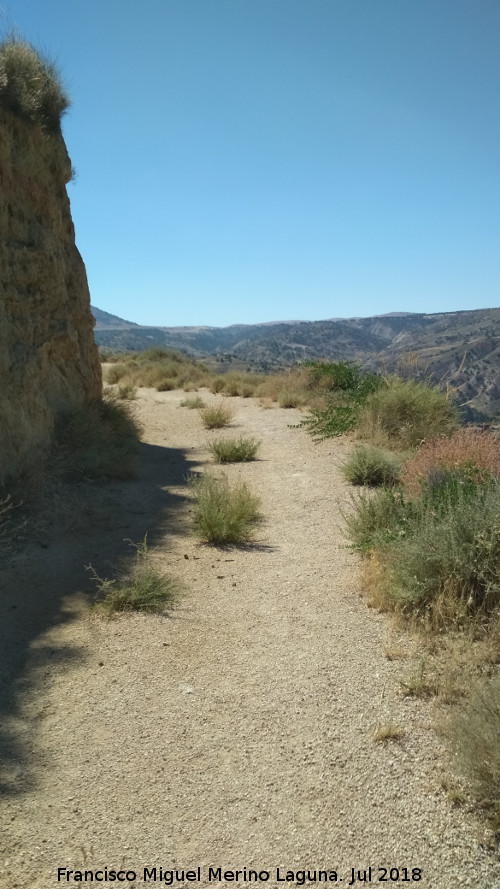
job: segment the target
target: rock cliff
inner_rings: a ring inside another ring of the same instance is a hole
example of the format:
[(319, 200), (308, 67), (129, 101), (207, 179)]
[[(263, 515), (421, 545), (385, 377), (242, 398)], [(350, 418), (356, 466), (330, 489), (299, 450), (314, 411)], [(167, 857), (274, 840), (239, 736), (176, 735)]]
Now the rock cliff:
[(3, 102), (0, 91), (0, 484), (28, 469), (49, 443), (57, 412), (100, 397), (102, 389), (100, 363), (93, 335), (93, 318), (90, 311), (90, 298), (84, 264), (76, 246), (66, 185), (71, 176), (71, 164), (59, 126), (50, 130), (36, 119), (31, 119)]

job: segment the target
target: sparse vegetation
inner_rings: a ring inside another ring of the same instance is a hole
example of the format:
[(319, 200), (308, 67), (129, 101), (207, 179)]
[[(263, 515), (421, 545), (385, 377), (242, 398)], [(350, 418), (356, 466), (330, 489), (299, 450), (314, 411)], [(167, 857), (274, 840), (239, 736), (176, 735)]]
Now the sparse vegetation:
[(199, 396), (193, 396), (183, 399), (180, 403), (180, 407), (186, 407), (190, 409), (199, 409), (205, 407), (205, 403), (203, 399)]
[[(367, 398), (358, 416), (358, 435), (388, 447), (412, 450), (399, 473), (379, 478), (382, 487), (376, 492), (358, 495), (346, 522), (352, 545), (370, 557), (365, 572), (370, 604), (402, 615), (417, 634), (423, 655), (401, 680), (402, 694), (417, 697), (438, 697), (441, 703), (453, 707), (446, 732), (463, 772), (470, 781), (478, 803), (496, 834), (500, 836), (500, 758), (497, 741), (500, 734), (500, 555), (500, 441), (492, 431), (458, 427), (458, 412), (446, 394), (424, 383), (390, 377)], [(343, 466), (344, 475), (353, 483), (374, 483), (378, 464), (371, 443), (365, 451), (356, 449)], [(386, 740), (385, 726), (377, 728), (377, 739)]]
[(259, 446), (259, 442), (252, 438), (245, 438), (240, 436), (239, 438), (231, 438), (219, 439), (210, 443), (209, 448), (216, 462), (222, 463), (251, 461), (255, 459)]
[(155, 388), (159, 391), (196, 387), (204, 385), (209, 386), (213, 375), (201, 364), (190, 359), (178, 352), (157, 346), (141, 352), (121, 354), (119, 361), (106, 368), (105, 375), (105, 382), (111, 385), (119, 382), (136, 387), (146, 387)]
[(479, 806), (495, 834), (500, 837), (500, 676), (475, 685), (466, 703), (459, 708), (454, 708), (444, 731), (456, 757), (456, 761), (464, 775), (468, 778)]
[(70, 105), (69, 99), (62, 85), (60, 76), (54, 64), (46, 59), (28, 43), (11, 34), (0, 43), (0, 103), (17, 115), (33, 123), (38, 123), (45, 130), (50, 133), (59, 131), (61, 118)]
[(111, 400), (104, 400), (85, 405), (63, 413), (58, 417), (55, 430), (56, 454), (63, 476), (68, 479), (125, 479), (133, 477), (136, 473), (138, 464), (138, 446), (140, 430), (127, 405)]
[(109, 616), (115, 613), (135, 611), (159, 613), (164, 611), (166, 607), (173, 604), (180, 590), (179, 584), (169, 576), (163, 573), (161, 569), (151, 560), (151, 555), (148, 551), (147, 536), (138, 544), (132, 544), (136, 550), (136, 557), (132, 565), (122, 576), (119, 580), (110, 580), (99, 577), (92, 566), (87, 566), (97, 586), (97, 595), (95, 610), (102, 615)]
[(127, 385), (117, 386), (116, 397), (120, 400), (135, 400), (137, 396), (137, 391), (135, 387), (130, 384), (125, 384)]
[(235, 545), (247, 543), (254, 537), (256, 530), (263, 520), (260, 510), (260, 499), (252, 494), (245, 483), (237, 483), (231, 486), (226, 476), (217, 477), (206, 473), (192, 478), (191, 486), (195, 499), (193, 515), (194, 532), (205, 542), (216, 545)]
[(354, 485), (370, 485), (374, 486), (387, 485), (395, 485), (399, 480), (401, 469), (401, 461), (393, 454), (373, 446), (357, 445), (342, 465), (341, 470), (347, 481)]
[(200, 414), (204, 427), (208, 429), (220, 429), (229, 426), (234, 417), (234, 413), (227, 405), (221, 404), (209, 406), (201, 410)]

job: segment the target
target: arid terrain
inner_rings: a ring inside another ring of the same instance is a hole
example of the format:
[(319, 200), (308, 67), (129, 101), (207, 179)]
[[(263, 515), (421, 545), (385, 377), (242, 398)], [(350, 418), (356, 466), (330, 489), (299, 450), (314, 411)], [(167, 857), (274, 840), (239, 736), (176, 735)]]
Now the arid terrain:
[[(261, 498), (265, 522), (255, 545), (223, 549), (200, 544), (191, 533), (189, 473), (213, 467), (206, 442), (225, 433), (204, 431), (197, 411), (179, 407), (184, 393), (140, 389), (132, 407), (144, 426), (140, 477), (136, 481), (82, 486), (68, 501), (54, 494), (25, 548), (4, 562), (1, 572), (0, 648), (2, 652), (1, 739), (4, 764), (0, 818), (0, 886), (4, 889), (50, 889), (58, 884), (58, 869), (119, 869), (137, 874), (127, 885), (143, 885), (144, 868), (164, 871), (201, 868), (199, 885), (211, 885), (209, 869), (268, 871), (268, 887), (300, 884), (299, 871), (327, 871), (330, 883), (350, 884), (371, 867), (371, 882), (439, 889), (461, 886), (488, 889), (500, 884), (500, 862), (482, 847), (478, 825), (467, 808), (454, 808), (443, 787), (447, 758), (433, 729), (433, 704), (401, 695), (400, 678), (419, 662), (409, 639), (396, 635), (387, 617), (369, 608), (362, 595), (361, 559), (346, 547), (342, 513), (350, 508), (350, 492), (337, 467), (351, 445), (345, 438), (315, 444), (299, 423), (298, 411), (262, 407), (253, 399), (229, 398), (236, 415), (231, 432), (253, 435), (263, 443), (256, 462), (228, 466), (228, 477), (243, 479)], [(92, 581), (84, 566), (92, 564), (100, 576), (111, 578), (146, 533), (152, 558), (185, 587), (176, 605), (165, 617), (132, 614), (104, 620), (91, 613)], [(399, 739), (376, 743), (373, 733), (387, 725), (402, 731)], [(222, 397), (203, 393), (207, 403)]]
[(321, 359), (354, 361), (371, 370), (397, 372), (405, 368), (421, 378), (431, 378), (436, 383), (453, 391), (468, 420), (476, 422), (491, 421), (498, 423), (500, 415), (500, 377), (499, 372), (500, 328), (500, 309), (486, 309), (428, 314), (402, 312), (364, 318), (348, 318), (309, 322), (297, 321), (218, 327), (141, 327), (92, 307), (96, 321), (95, 338), (98, 345), (116, 351), (145, 349), (157, 345), (181, 350), (197, 358), (217, 356), (223, 368), (236, 370), (239, 365), (267, 372), (309, 360)]

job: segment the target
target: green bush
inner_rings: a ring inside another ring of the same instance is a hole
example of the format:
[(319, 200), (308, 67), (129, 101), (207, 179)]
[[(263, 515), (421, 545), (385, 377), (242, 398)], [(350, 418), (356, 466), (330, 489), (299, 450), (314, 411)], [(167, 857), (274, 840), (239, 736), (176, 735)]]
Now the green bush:
[(69, 106), (69, 99), (62, 86), (60, 77), (55, 66), (47, 60), (28, 43), (10, 35), (0, 43), (0, 103), (22, 118), (41, 125), (47, 132), (58, 132), (60, 128), (60, 119)]
[(69, 479), (89, 478), (98, 480), (111, 479), (126, 479), (136, 475), (138, 462), (138, 447), (140, 430), (127, 405), (110, 399), (91, 403), (60, 414), (56, 421), (55, 432), (55, 440), (63, 475)]
[(443, 614), (444, 623), (462, 622), (468, 615), (493, 613), (500, 605), (500, 485), (496, 482), (477, 484), (474, 476), (452, 473), (438, 477), (423, 489), (419, 499), (406, 500), (399, 491), (382, 489), (373, 497), (361, 496), (353, 513), (346, 519), (352, 543), (356, 548), (366, 551), (374, 549), (381, 554), (384, 570), (380, 585), (387, 604), (403, 611), (434, 616), (438, 623), (438, 611)]
[(370, 394), (377, 391), (383, 384), (382, 378), (364, 371), (348, 362), (329, 363), (325, 362), (305, 362), (309, 375), (309, 388), (323, 391), (327, 399), (327, 407), (312, 410), (302, 423), (318, 440), (338, 436), (356, 427), (361, 410)]
[(448, 604), (456, 602), (456, 614), (461, 619), (464, 614), (492, 613), (500, 604), (500, 489), (497, 485), (484, 487), (450, 485), (442, 490), (439, 497), (424, 497), (408, 531), (397, 544), (390, 547), (386, 555), (387, 576), (386, 583), (387, 593), (397, 606), (414, 611), (433, 610), (436, 602), (446, 599), (448, 612), (453, 611)]
[(173, 603), (179, 592), (180, 588), (178, 583), (170, 577), (164, 574), (149, 558), (146, 536), (142, 543), (135, 545), (137, 552), (136, 559), (129, 571), (118, 581), (99, 578), (92, 566), (87, 566), (97, 584), (98, 596), (95, 607), (98, 612), (108, 616), (117, 612), (137, 611), (158, 613), (164, 611), (167, 606)]
[(401, 468), (401, 461), (392, 454), (378, 448), (371, 446), (357, 445), (342, 465), (341, 470), (344, 476), (353, 485), (371, 485), (375, 486), (386, 485), (393, 485), (398, 482)]
[(451, 435), (458, 426), (459, 419), (457, 410), (446, 394), (436, 388), (423, 383), (391, 377), (386, 380), (385, 384), (368, 395), (364, 406), (359, 414), (357, 426), (362, 437), (376, 440), (381, 437), (404, 448), (415, 448), (428, 438)]
[(200, 415), (205, 428), (210, 429), (222, 428), (228, 426), (231, 422), (234, 415), (232, 410), (225, 405), (214, 405), (205, 408), (200, 411)]
[(252, 539), (258, 526), (262, 523), (263, 518), (260, 512), (260, 499), (250, 492), (246, 484), (240, 482), (231, 487), (226, 476), (216, 477), (209, 474), (205, 474), (191, 479), (191, 487), (195, 497), (193, 520), (195, 533), (208, 543), (216, 545), (237, 544), (246, 543)]
[(255, 459), (259, 446), (259, 442), (252, 438), (238, 437), (240, 438), (232, 438), (220, 439), (209, 444), (209, 448), (216, 461), (220, 463), (239, 462), (251, 461)]
[(353, 500), (353, 509), (345, 517), (348, 533), (353, 547), (362, 552), (368, 552), (374, 549), (384, 548), (393, 541), (398, 541), (403, 536), (407, 534), (417, 509), (414, 503), (406, 501), (398, 490), (394, 490), (382, 487), (374, 494), (362, 493)]

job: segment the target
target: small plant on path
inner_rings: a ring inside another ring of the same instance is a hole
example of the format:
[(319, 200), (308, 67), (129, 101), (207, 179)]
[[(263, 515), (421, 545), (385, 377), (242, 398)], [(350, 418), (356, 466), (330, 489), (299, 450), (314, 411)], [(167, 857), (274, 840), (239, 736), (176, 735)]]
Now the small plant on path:
[(263, 518), (260, 512), (260, 499), (252, 494), (245, 483), (237, 483), (231, 487), (226, 476), (217, 477), (207, 473), (193, 477), (190, 484), (195, 496), (194, 515), (194, 532), (206, 542), (214, 545), (241, 544), (249, 542), (254, 536), (256, 528), (262, 523)]
[(205, 403), (203, 399), (199, 396), (193, 396), (183, 399), (180, 403), (180, 407), (186, 407), (190, 409), (199, 409), (205, 407)]
[(224, 405), (217, 405), (213, 406), (210, 406), (200, 411), (200, 415), (205, 428), (210, 429), (222, 428), (230, 424), (234, 416), (233, 411), (228, 407)]
[(220, 439), (211, 443), (209, 448), (216, 462), (222, 463), (251, 461), (255, 459), (260, 443), (256, 440), (252, 438), (245, 438), (240, 436), (239, 438), (234, 438)]
[(132, 544), (136, 549), (136, 558), (130, 570), (119, 580), (102, 579), (91, 565), (87, 567), (97, 585), (98, 595), (95, 610), (102, 615), (110, 616), (114, 613), (135, 611), (159, 613), (165, 610), (167, 606), (172, 604), (179, 592), (180, 586), (176, 581), (161, 571), (148, 554), (147, 539), (147, 534), (140, 544)]

